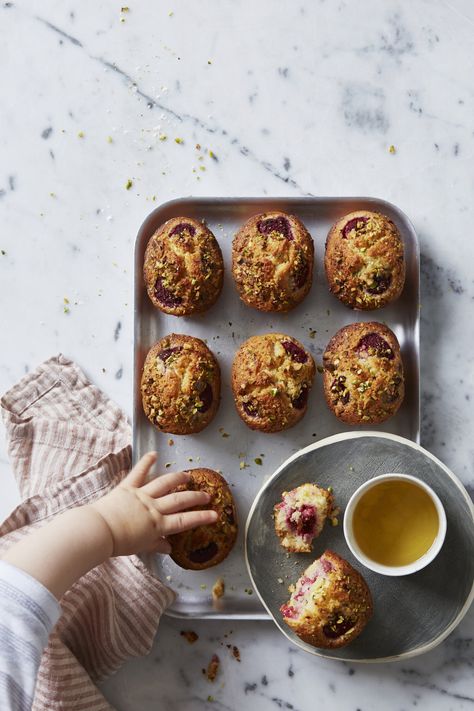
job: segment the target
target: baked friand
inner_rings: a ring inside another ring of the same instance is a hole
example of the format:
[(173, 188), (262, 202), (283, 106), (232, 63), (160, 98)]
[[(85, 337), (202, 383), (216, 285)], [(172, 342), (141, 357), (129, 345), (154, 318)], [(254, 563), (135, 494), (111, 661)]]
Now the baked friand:
[(281, 212), (273, 211), (254, 216), (242, 226), (235, 236), (232, 251), (232, 272), (240, 298), (249, 306), (264, 312), (284, 312), (296, 307), (305, 297), (311, 288), (314, 260), (314, 247), (312, 238), (304, 225), (297, 217)]
[(278, 332), (251, 337), (241, 345), (235, 356), (232, 368), (232, 387), (237, 412), (250, 429), (266, 432), (278, 432), (293, 426), (302, 419), (307, 409), (308, 396), (313, 383), (315, 372), (314, 360), (308, 350), (294, 338)]
[(333, 494), (328, 490), (318, 486), (314, 483), (305, 483), (293, 489), (282, 493), (282, 501), (274, 505), (274, 518), (275, 530), (282, 546), (289, 552), (304, 553), (311, 553), (313, 540), (320, 535), (327, 520), (332, 520), (336, 513)]
[(357, 322), (341, 328), (330, 341), (323, 356), (323, 374), (325, 398), (329, 407), (340, 420), (349, 424), (374, 424), (384, 422), (396, 413), (404, 399), (404, 372), (399, 343), (394, 333), (384, 324), (376, 322)]
[(402, 292), (405, 279), (405, 269), (404, 246), (400, 233), (394, 222), (381, 213), (363, 210), (359, 210), (343, 216), (333, 225), (327, 237), (325, 255), (325, 268), (330, 290), (343, 303), (353, 309), (368, 310), (378, 309), (396, 300)]
[(332, 551), (327, 550), (310, 565), (292, 588), (290, 599), (280, 609), (284, 622), (304, 641), (313, 646), (321, 648), (339, 648), (347, 645), (360, 635), (373, 613), (373, 605), (371, 593), (362, 575), (344, 559)]
[(215, 303), (222, 289), (224, 269), (222, 254), (216, 239), (206, 225), (197, 220), (184, 217), (177, 217), (166, 221), (150, 238), (145, 253), (143, 272), (145, 283), (149, 297), (155, 307), (166, 313), (181, 316), (204, 312)]
[(163, 432), (178, 434), (187, 434), (196, 433), (204, 429), (214, 417), (218, 408), (220, 397), (220, 368), (215, 356), (201, 339), (181, 334), (170, 334), (159, 341), (151, 348), (146, 357), (141, 380), (141, 389), (143, 409), (150, 422)]
[(236, 511), (234, 501), (228, 485), (223, 476), (213, 470), (205, 468), (188, 469), (191, 476), (188, 482), (177, 487), (176, 491), (206, 491), (210, 496), (210, 502), (204, 506), (195, 507), (190, 510), (211, 509), (218, 513), (218, 520), (211, 525), (199, 526), (191, 530), (169, 536), (168, 539), (172, 548), (170, 555), (176, 564), (185, 569), (202, 570), (216, 565), (224, 560), (234, 546), (238, 530)]

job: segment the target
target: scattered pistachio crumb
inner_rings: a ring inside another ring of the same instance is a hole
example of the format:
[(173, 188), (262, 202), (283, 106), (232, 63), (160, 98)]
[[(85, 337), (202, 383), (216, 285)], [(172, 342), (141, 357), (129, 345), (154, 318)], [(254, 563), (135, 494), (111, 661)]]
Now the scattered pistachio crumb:
[(216, 160), (217, 160), (217, 157), (215, 153), (211, 150), (209, 150), (209, 155), (211, 159)]
[(213, 61), (209, 60), (207, 61), (208, 65), (211, 65), (213, 63), (211, 62)]
[(128, 190), (130, 190), (133, 185), (133, 181), (130, 179), (128, 179), (125, 185), (125, 189)]
[[(215, 700), (215, 699), (212, 695), (208, 695), (207, 700), (209, 702), (214, 702)], [(171, 14), (173, 14), (172, 12)]]
[(127, 6), (122, 6), (121, 8), (121, 12), (124, 13), (126, 13), (130, 11), (130, 8)]
[(262, 459), (259, 457), (257, 457), (254, 459), (255, 463), (256, 464), (261, 466), (263, 463)]
[(174, 139), (175, 143), (179, 144), (183, 144), (184, 142), (182, 138), (181, 137), (177, 137)]
[(78, 137), (80, 138), (84, 138), (85, 136), (84, 132), (81, 129), (77, 134)]
[(167, 135), (163, 133), (162, 132), (159, 136), (159, 140), (162, 141), (162, 142), (167, 140)]
[(3, 249), (0, 250), (2, 256), (6, 256), (7, 252), (6, 254), (6, 251)]
[(168, 14), (169, 17), (171, 17), (175, 14), (174, 13), (173, 11), (169, 11)]
[(331, 525), (334, 527), (338, 526), (339, 521), (338, 520), (338, 519), (334, 517), (334, 518), (331, 519)]
[(70, 302), (68, 298), (66, 297), (64, 297), (63, 300), (64, 304), (69, 304)]
[(113, 139), (112, 136), (108, 135), (106, 140), (108, 141), (106, 142), (110, 143), (108, 144), (113, 143)]
[(391, 154), (395, 154), (396, 153), (396, 149), (394, 145), (392, 145), (394, 144), (390, 145), (389, 149), (389, 153)]
[(203, 590), (207, 589), (207, 585), (206, 584), (202, 584), (201, 583), (200, 588)]

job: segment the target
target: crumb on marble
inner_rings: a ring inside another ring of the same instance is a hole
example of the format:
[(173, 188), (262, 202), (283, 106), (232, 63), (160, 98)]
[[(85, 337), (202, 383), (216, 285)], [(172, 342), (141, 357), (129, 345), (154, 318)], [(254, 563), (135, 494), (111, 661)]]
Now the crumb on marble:
[(125, 185), (125, 189), (128, 190), (130, 190), (131, 189), (133, 185), (133, 181), (130, 179), (128, 179)]
[(217, 654), (213, 654), (207, 668), (202, 670), (203, 673), (210, 682), (214, 682), (216, 678), (219, 671), (220, 664), (220, 660)]
[(389, 149), (389, 153), (391, 154), (395, 154), (396, 153), (396, 149), (394, 145), (392, 145), (394, 144), (390, 145)]
[(191, 630), (182, 630), (181, 632), (180, 630), (180, 635), (190, 644), (194, 644), (199, 638), (198, 634), (195, 631)]

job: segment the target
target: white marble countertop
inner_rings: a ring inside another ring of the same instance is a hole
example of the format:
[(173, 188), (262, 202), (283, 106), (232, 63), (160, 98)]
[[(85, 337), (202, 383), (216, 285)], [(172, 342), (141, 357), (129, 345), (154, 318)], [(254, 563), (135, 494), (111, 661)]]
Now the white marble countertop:
[[(61, 351), (76, 360), (99, 386), (130, 413), (132, 388), (132, 253), (136, 231), (149, 210), (167, 199), (188, 195), (372, 195), (392, 201), (408, 214), (419, 233), (422, 255), (422, 443), (454, 470), (473, 491), (474, 441), (472, 435), (474, 254), (473, 223), (474, 95), (472, 42), (474, 7), (470, 0), (352, 1), (229, 0), (200, 2), (140, 0), (121, 13), (121, 4), (95, 0), (72, 2), (16, 0), (0, 3), (2, 82), (0, 122), (0, 257), (1, 311), (0, 388), (2, 392), (47, 357)], [(473, 708), (474, 613), (472, 609), (455, 633), (434, 652), (402, 664), (354, 666), (320, 660), (289, 646), (271, 623), (162, 621), (152, 654), (147, 659), (132, 661), (103, 687), (119, 711), (158, 709), (308, 709), (318, 707), (366, 711), (418, 707), (441, 711)], [(0, 514), (5, 515), (19, 501), (2, 442), (0, 452), (2, 487)], [(219, 648), (223, 670), (214, 685), (203, 678), (201, 669)], [(191, 647), (178, 631), (191, 625), (201, 639)], [(225, 644), (237, 644), (243, 661), (235, 662)]]

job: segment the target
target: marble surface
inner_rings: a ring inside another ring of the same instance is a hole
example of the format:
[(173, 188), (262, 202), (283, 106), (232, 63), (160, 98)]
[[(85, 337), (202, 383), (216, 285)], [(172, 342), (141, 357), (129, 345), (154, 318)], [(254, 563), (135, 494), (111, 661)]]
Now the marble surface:
[[(373, 195), (392, 201), (409, 215), (419, 234), (422, 253), (422, 443), (450, 466), (473, 492), (474, 441), (472, 436), (474, 255), (473, 224), (474, 87), (472, 83), (474, 7), (469, 0), (399, 2), (395, 0), (295, 2), (288, 0), (131, 2), (128, 13), (117, 3), (97, 1), (20, 0), (0, 3), (2, 90), (0, 97), (0, 330), (1, 334), (0, 389), (5, 390), (45, 358), (60, 351), (75, 359), (94, 381), (130, 413), (132, 386), (132, 258), (135, 233), (146, 214), (159, 202), (185, 195)], [(365, 711), (429, 706), (436, 711), (469, 709), (474, 705), (472, 681), (474, 610), (443, 645), (423, 657), (399, 664), (354, 667), (310, 657), (290, 646), (270, 623), (182, 622), (164, 618), (150, 657), (131, 662), (103, 686), (105, 693), (117, 709), (307, 709), (317, 706)], [(2, 441), (0, 451), (2, 490), (0, 513), (5, 516), (18, 500)], [(221, 654), (222, 671), (213, 685), (200, 674), (213, 652)], [(201, 637), (192, 647), (178, 633), (192, 627)], [(238, 645), (242, 662), (236, 662), (226, 644)]]

